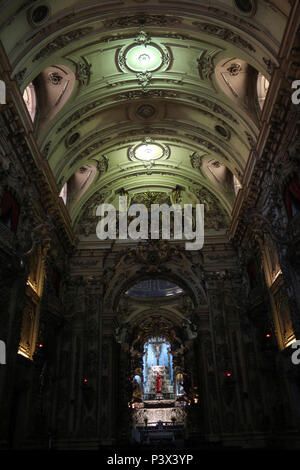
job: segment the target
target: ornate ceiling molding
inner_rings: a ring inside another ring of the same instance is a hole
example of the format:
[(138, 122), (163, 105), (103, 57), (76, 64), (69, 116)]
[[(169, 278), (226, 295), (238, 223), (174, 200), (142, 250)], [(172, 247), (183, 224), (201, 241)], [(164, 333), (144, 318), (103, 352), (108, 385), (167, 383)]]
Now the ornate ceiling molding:
[[(211, 111), (210, 117), (212, 117), (216, 114), (219, 115), (235, 124), (239, 125), (239, 123), (235, 116), (227, 110), (221, 105), (213, 101), (212, 98), (205, 97), (189, 94), (183, 91), (176, 91), (160, 90), (154, 89), (156, 90), (149, 90), (145, 92), (141, 90), (137, 90), (112, 94), (111, 96), (96, 100), (91, 103), (87, 104), (73, 113), (57, 127), (56, 132), (57, 134), (66, 128), (71, 124), (76, 122), (76, 124), (83, 123), (82, 118), (88, 120), (92, 119), (94, 114), (103, 109), (105, 104), (110, 104), (113, 102), (121, 102), (131, 100), (143, 99), (152, 100), (152, 99), (157, 100), (164, 98), (175, 101), (184, 99), (196, 105), (199, 105)], [(94, 113), (89, 114), (87, 118), (83, 117), (91, 111)], [(234, 112), (237, 116), (237, 111)]]
[(33, 57), (32, 62), (35, 62), (42, 59), (46, 58), (55, 53), (59, 50), (67, 46), (77, 40), (89, 34), (93, 31), (93, 27), (85, 27), (65, 33), (57, 37), (45, 46)]
[(109, 20), (104, 21), (103, 26), (107, 29), (119, 29), (131, 27), (161, 26), (162, 27), (170, 26), (174, 26), (182, 24), (182, 19), (178, 17), (174, 16), (160, 15), (153, 15), (143, 13), (130, 16), (125, 16)]
[(256, 53), (256, 50), (251, 43), (244, 39), (243, 37), (229, 29), (225, 28), (222, 24), (222, 26), (210, 23), (196, 21), (192, 23), (201, 31), (209, 35), (215, 36), (216, 38), (221, 39), (232, 44), (237, 47), (252, 53)]
[[(255, 146), (259, 128), (258, 115), (249, 107), (236, 107), (220, 89), (215, 78), (216, 55), (221, 61), (240, 52), (244, 61), (266, 73), (275, 73), (277, 65), (276, 56), (283, 28), (282, 12), (271, 10), (270, 15), (281, 16), (281, 33), (265, 27), (259, 11), (248, 17), (237, 14), (231, 3), (218, 7), (209, 6), (203, 2), (188, 3), (184, 1), (172, 7), (172, 13), (168, 12), (169, 6), (162, 3), (159, 10), (150, 10), (151, 4), (137, 2), (133, 5), (86, 2), (77, 12), (68, 2), (63, 7), (51, 8), (51, 15), (40, 27), (32, 29), (28, 24), (8, 54), (16, 68), (15, 77), (19, 83), (30, 80), (53, 60), (72, 68), (76, 81), (71, 98), (43, 132), (37, 132), (39, 142), (60, 186), (80, 166), (87, 164), (98, 165), (101, 182), (96, 177), (86, 196), (99, 188), (106, 191), (109, 185), (132, 183), (134, 171), (147, 188), (153, 180), (168, 181), (173, 177), (176, 183), (199, 184), (205, 176), (198, 171), (203, 154), (226, 164), (234, 174), (241, 178), (251, 148)], [(130, 151), (135, 149), (145, 137), (150, 137), (158, 146), (169, 147), (172, 151), (153, 161), (138, 162)], [(33, 2), (27, 2), (11, 15), (11, 25), (18, 16), (33, 7)], [(129, 61), (137, 59), (131, 51), (137, 51), (139, 46), (145, 50), (136, 57), (149, 65), (144, 68)], [(232, 66), (229, 72), (234, 76), (239, 74), (238, 68)], [(60, 77), (53, 75), (51, 83), (55, 86)], [(189, 158), (192, 152), (198, 152), (199, 159)], [(149, 58), (147, 52), (153, 53), (153, 65)], [(127, 160), (127, 149), (132, 160)], [(74, 135), (79, 136), (75, 144)], [(79, 213), (74, 209), (73, 215)]]

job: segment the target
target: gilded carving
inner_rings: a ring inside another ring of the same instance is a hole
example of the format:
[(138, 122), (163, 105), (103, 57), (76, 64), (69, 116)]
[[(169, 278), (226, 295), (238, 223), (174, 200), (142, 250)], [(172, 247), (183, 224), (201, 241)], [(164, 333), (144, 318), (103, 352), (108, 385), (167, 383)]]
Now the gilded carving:
[(90, 79), (91, 74), (91, 70), (92, 64), (90, 64), (86, 62), (76, 63), (76, 75), (75, 73), (76, 78), (82, 86), (83, 85), (88, 84)]
[(208, 55), (205, 51), (201, 56), (201, 57), (197, 59), (198, 64), (198, 68), (201, 79), (209, 79), (214, 72), (214, 60), (213, 60), (215, 55)]
[(119, 28), (132, 26), (141, 27), (151, 25), (166, 26), (179, 25), (182, 21), (181, 19), (173, 16), (157, 15), (152, 15), (140, 14), (133, 16), (126, 16), (110, 20), (105, 21), (104, 24), (105, 28), (111, 29), (112, 28)]

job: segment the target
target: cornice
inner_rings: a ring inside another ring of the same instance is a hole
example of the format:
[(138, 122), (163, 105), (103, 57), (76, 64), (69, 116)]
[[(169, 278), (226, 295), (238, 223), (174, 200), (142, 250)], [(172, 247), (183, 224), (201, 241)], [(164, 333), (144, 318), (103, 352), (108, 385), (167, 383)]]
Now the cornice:
[(242, 220), (247, 220), (246, 214), (249, 209), (257, 206), (260, 196), (260, 192), (259, 188), (263, 188), (265, 173), (275, 159), (279, 149), (287, 133), (290, 133), (291, 126), (295, 125), (295, 106), (291, 101), (292, 90), (291, 85), (293, 81), (299, 79), (300, 75), (300, 67), (293, 55), (293, 51), (298, 41), (300, 18), (300, 4), (297, 0), (294, 5), (293, 9), (290, 15), (285, 34), (279, 54), (278, 58), (280, 62), (279, 68), (274, 71), (267, 96), (265, 104), (261, 117), (262, 125), (255, 149), (250, 154), (245, 171), (242, 184), (243, 188), (239, 193), (234, 205), (232, 212), (232, 220), (231, 225), (227, 233), (230, 239), (241, 240), (245, 234), (246, 228)]
[[(58, 195), (58, 188), (48, 162), (43, 157), (40, 151), (35, 138), (33, 125), (16, 81), (11, 79), (11, 68), (2, 43), (0, 42), (0, 66), (3, 71), (2, 74), (6, 84), (8, 97), (7, 110), (14, 116), (13, 120), (19, 131), (15, 137), (19, 139), (22, 146), (26, 145), (28, 150), (27, 155), (20, 158), (22, 162), (24, 169), (35, 175), (34, 182), (41, 195), (45, 213), (51, 215), (58, 231), (59, 237), (68, 250), (71, 250), (75, 243), (75, 238), (72, 230), (70, 217), (62, 200)], [(32, 161), (28, 161), (28, 154), (32, 157)]]

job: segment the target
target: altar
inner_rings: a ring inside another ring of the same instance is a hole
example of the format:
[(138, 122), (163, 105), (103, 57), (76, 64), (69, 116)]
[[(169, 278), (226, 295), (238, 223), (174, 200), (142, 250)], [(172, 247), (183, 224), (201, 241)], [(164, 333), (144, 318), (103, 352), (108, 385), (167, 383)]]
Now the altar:
[(157, 337), (152, 337), (144, 345), (142, 388), (142, 399), (134, 403), (133, 415), (133, 433), (134, 439), (140, 442), (145, 440), (151, 442), (156, 440), (169, 439), (174, 440), (177, 435), (183, 432), (186, 415), (182, 401), (176, 401), (176, 398), (178, 385), (175, 380), (173, 370), (173, 358), (171, 350), (171, 346), (165, 338)]
[(174, 382), (172, 362), (172, 356), (170, 346), (163, 338), (152, 338), (145, 344), (144, 351), (144, 355), (143, 374), (144, 380), (143, 384), (144, 400), (149, 400), (170, 399), (174, 398)]

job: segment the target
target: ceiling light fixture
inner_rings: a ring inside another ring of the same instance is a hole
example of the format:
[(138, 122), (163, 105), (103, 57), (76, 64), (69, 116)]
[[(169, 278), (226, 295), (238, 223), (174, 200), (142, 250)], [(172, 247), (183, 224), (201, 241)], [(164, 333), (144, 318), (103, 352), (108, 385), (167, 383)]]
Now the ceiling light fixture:
[(153, 71), (161, 67), (162, 63), (162, 54), (159, 48), (155, 45), (132, 45), (125, 53), (125, 59), (127, 67), (132, 70), (138, 72), (149, 71)]
[(171, 59), (171, 51), (165, 46), (152, 41), (145, 32), (140, 32), (137, 38), (129, 45), (124, 45), (119, 51), (118, 49), (116, 58), (118, 65), (123, 72), (127, 72), (129, 71), (139, 73), (146, 73), (144, 72), (152, 73), (159, 70), (163, 71), (168, 69)]
[(144, 65), (148, 64), (150, 62), (150, 58), (149, 54), (143, 53), (139, 55), (138, 59), (139, 63), (140, 63)]
[(138, 146), (135, 150), (135, 157), (140, 160), (147, 161), (156, 160), (162, 157), (163, 155), (163, 148), (160, 146), (156, 144), (152, 144), (146, 143), (147, 144), (142, 144)]
[(128, 152), (128, 156), (129, 160), (133, 161), (137, 159), (142, 161), (149, 162), (160, 159), (168, 159), (170, 156), (170, 148), (163, 143), (157, 143), (150, 137), (146, 137), (143, 141), (135, 146), (129, 147)]

